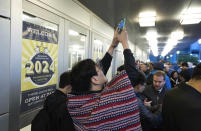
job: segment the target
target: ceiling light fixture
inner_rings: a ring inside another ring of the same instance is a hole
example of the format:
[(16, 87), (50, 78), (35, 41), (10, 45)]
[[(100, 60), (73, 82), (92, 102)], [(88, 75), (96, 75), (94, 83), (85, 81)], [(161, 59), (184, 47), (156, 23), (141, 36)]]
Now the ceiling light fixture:
[(172, 50), (174, 47), (175, 46), (177, 45), (178, 41), (179, 40), (183, 39), (184, 35), (184, 32), (180, 30), (178, 30), (173, 32), (172, 31), (170, 39), (168, 39), (167, 43), (163, 50), (161, 55), (164, 56), (167, 54), (168, 54), (168, 52)]
[(171, 33), (171, 39), (179, 40), (183, 39), (184, 35), (184, 32), (182, 31), (177, 30), (177, 31)]
[(156, 16), (156, 12), (152, 11), (148, 12), (141, 12), (139, 15), (139, 23), (141, 27), (155, 26)]
[(180, 54), (180, 51), (177, 51), (176, 54)]
[(188, 10), (183, 12), (181, 16), (180, 22), (182, 25), (187, 24), (198, 24), (201, 20), (201, 8), (189, 8)]
[(157, 39), (158, 34), (157, 34), (156, 30), (151, 30), (147, 32), (145, 37), (146, 37), (147, 40), (151, 49), (154, 56), (158, 56), (158, 49), (157, 42), (158, 44)]
[(169, 53), (167, 52), (170, 52), (174, 47), (177, 43), (177, 40), (173, 39), (169, 39), (161, 54), (163, 56), (167, 56), (165, 55)]
[(199, 38), (198, 43), (201, 44), (201, 39), (200, 40)]

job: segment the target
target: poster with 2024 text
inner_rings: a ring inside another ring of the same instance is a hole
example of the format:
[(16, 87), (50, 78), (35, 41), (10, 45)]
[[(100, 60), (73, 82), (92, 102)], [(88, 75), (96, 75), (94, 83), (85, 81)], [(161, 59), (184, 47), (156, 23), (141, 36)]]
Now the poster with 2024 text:
[(58, 67), (58, 32), (54, 30), (50, 29), (31, 23), (23, 21), (23, 28), (22, 49), (22, 53), (21, 76), (21, 112), (25, 112), (40, 106), (42, 105), (46, 97), (52, 93), (53, 93), (56, 88), (57, 79)]

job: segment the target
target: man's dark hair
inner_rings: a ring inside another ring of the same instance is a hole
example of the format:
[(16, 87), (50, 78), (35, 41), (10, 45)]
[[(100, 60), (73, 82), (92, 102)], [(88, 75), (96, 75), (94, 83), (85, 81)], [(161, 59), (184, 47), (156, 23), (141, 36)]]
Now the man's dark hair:
[(158, 71), (154, 73), (153, 76), (159, 76), (157, 77), (162, 76), (163, 76), (163, 77), (165, 81), (165, 76), (166, 74), (162, 71)]
[(194, 79), (201, 80), (201, 63), (200, 63), (193, 69), (192, 78)]
[(118, 71), (120, 72), (124, 70), (125, 69), (124, 65), (122, 65), (118, 67), (117, 70)]
[(136, 82), (131, 82), (136, 84), (134, 85), (133, 86), (133, 87), (140, 84), (140, 85), (144, 85), (146, 81), (146, 78), (144, 74), (140, 71), (138, 72), (138, 76), (136, 80), (134, 81)]
[(71, 80), (72, 92), (75, 93), (88, 93), (86, 92), (90, 91), (91, 87), (91, 77), (95, 75), (97, 75), (96, 68), (96, 64), (93, 60), (89, 59), (85, 59), (87, 60), (83, 60), (79, 62), (75, 65), (74, 66), (72, 69), (71, 74)]
[(182, 66), (189, 67), (187, 62), (183, 62), (182, 65)]
[(69, 71), (67, 72), (65, 72), (60, 75), (59, 89), (60, 88), (64, 88), (66, 86), (71, 84), (71, 72)]
[(185, 79), (185, 82), (189, 81), (191, 78), (190, 71), (188, 70), (184, 70), (180, 72), (179, 75)]

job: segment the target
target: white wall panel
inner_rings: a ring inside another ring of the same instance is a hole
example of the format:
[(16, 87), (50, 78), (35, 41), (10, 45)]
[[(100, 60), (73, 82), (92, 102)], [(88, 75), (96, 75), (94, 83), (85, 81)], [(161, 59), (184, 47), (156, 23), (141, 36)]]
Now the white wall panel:
[(69, 16), (86, 25), (90, 26), (90, 13), (86, 10), (80, 6), (76, 3), (71, 0), (41, 0), (41, 1), (57, 10)]
[(131, 50), (134, 55), (134, 48), (135, 50), (134, 44), (129, 41), (128, 44), (129, 42), (129, 47)]
[(0, 0), (0, 15), (8, 17), (10, 17), (10, 0)]
[(114, 33), (114, 29), (103, 21), (101, 20), (95, 16), (93, 16), (92, 21), (92, 29), (101, 33), (105, 35), (109, 38), (112, 39)]
[(5, 115), (0, 116), (0, 131), (8, 131), (8, 119), (9, 121), (8, 116), (10, 115), (7, 114), (3, 114)]
[(33, 15), (44, 19), (52, 22), (56, 24), (59, 24), (60, 22), (60, 20), (58, 16), (52, 13), (47, 11), (48, 10), (43, 9), (36, 5), (29, 2), (25, 0), (23, 2), (22, 8), (24, 9), (22, 10)]
[(9, 67), (10, 61), (9, 63), (10, 53), (10, 20), (6, 19), (0, 18), (0, 34), (1, 42), (0, 60), (1, 64), (0, 69), (0, 84), (1, 82), (0, 91), (0, 114), (2, 114), (8, 112), (9, 102), (9, 82)]
[(10, 82), (9, 80), (10, 87), (9, 106), (9, 131), (19, 131), (19, 123), (20, 101), (20, 97), (21, 89), (20, 91), (21, 83), (21, 64), (22, 44), (22, 0), (11, 0), (11, 24), (10, 29), (11, 27), (10, 40), (10, 63)]

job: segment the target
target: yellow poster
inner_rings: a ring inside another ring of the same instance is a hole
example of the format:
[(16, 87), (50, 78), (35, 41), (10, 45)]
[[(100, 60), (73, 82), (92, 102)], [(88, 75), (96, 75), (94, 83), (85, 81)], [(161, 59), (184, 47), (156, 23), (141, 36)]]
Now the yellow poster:
[(32, 90), (30, 89), (39, 88), (51, 85), (56, 84), (57, 80), (57, 76), (58, 60), (58, 46), (55, 44), (48, 43), (37, 41), (27, 39), (23, 39), (22, 44), (22, 51), (23, 49), (22, 55), (22, 59), (21, 84), (21, 91)]
[(22, 49), (22, 53), (21, 76), (21, 112), (24, 112), (32, 109), (42, 105), (46, 97), (52, 93), (53, 93), (56, 88), (58, 69), (58, 32), (54, 30), (48, 29), (42, 26), (27, 22), (23, 21), (23, 30)]

